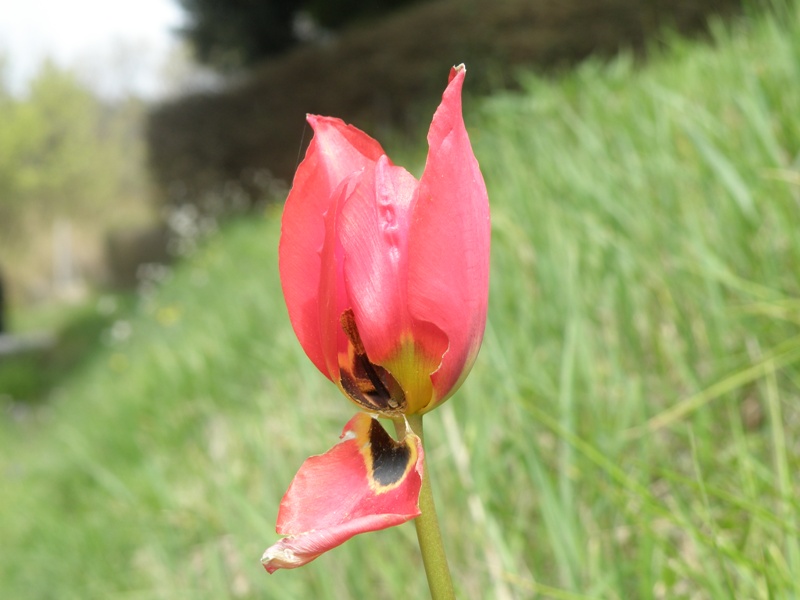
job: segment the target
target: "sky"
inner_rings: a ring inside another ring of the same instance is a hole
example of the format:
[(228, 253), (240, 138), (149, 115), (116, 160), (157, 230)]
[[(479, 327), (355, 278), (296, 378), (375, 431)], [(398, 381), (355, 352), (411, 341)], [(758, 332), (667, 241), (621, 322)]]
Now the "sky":
[(152, 96), (158, 94), (160, 71), (171, 52), (178, 44), (178, 38), (172, 31), (182, 23), (183, 14), (176, 0), (0, 0), (0, 55), (5, 56), (7, 81), (14, 92), (21, 92), (44, 58), (49, 57), (62, 67), (75, 67), (99, 92), (113, 94), (123, 90)]

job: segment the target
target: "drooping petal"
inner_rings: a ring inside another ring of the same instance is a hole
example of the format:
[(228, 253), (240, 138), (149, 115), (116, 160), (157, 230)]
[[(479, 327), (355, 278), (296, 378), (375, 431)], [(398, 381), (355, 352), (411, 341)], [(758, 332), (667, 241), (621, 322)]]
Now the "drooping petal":
[(325, 233), (323, 218), (334, 193), (347, 176), (374, 163), (384, 153), (378, 142), (354, 127), (347, 125), (339, 119), (309, 115), (308, 120), (315, 133), (304, 158), (297, 171), (284, 209), (279, 254), (279, 265), (281, 282), (291, 322), (301, 344), (310, 359), (326, 376), (331, 377), (327, 370), (320, 340), (318, 297), (321, 270), (320, 253)]
[(408, 295), (410, 313), (418, 320), (431, 322), (446, 334), (449, 344), (440, 368), (432, 377), (438, 402), (452, 394), (471, 368), (480, 346), (485, 326), (488, 297), (490, 229), (488, 198), (485, 185), (465, 128), (462, 115), (461, 93), (465, 72), (463, 65), (453, 69), (441, 103), (434, 116), (428, 135), (429, 151), (412, 218), (409, 236), (409, 272)]
[(287, 536), (266, 550), (261, 562), (269, 573), (281, 568), (293, 568), (304, 565), (359, 533), (373, 531), (397, 525), (419, 516), (418, 501), (423, 472), (423, 450), (420, 438), (409, 431), (400, 443), (393, 440), (377, 420), (364, 413), (358, 413), (344, 428), (341, 442), (324, 454), (307, 459), (295, 477), (281, 503), (277, 527), (278, 533)]

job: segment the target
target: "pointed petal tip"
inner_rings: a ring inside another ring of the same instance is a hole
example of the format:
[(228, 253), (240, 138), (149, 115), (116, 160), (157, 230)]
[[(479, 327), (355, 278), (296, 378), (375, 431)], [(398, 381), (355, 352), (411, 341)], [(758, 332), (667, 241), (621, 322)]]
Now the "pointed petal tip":
[(455, 77), (461, 74), (462, 78), (466, 73), (466, 67), (464, 63), (459, 63), (461, 64), (455, 65), (451, 68), (448, 80), (449, 84)]

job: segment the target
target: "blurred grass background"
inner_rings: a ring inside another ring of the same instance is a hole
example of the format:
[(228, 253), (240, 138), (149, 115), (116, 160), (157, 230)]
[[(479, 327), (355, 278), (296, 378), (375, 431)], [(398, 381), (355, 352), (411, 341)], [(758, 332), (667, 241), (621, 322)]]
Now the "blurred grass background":
[[(521, 91), (469, 102), (466, 119), (489, 189), (494, 219), (490, 313), (484, 345), (472, 375), (454, 399), (426, 419), (429, 464), (459, 598), (792, 598), (800, 595), (799, 509), (800, 411), (800, 6), (795, 1), (761, 15), (714, 26), (710, 44), (667, 38), (644, 67), (625, 54), (609, 62), (590, 61), (554, 80), (524, 74)], [(84, 334), (104, 343), (46, 390), (47, 402), (35, 408), (1, 396), (7, 417), (0, 420), (0, 592), (7, 598), (424, 598), (427, 592), (411, 525), (358, 537), (300, 570), (267, 576), (258, 565), (262, 550), (276, 539), (274, 524), (280, 499), (302, 460), (333, 445), (353, 409), (304, 357), (286, 317), (277, 272), (279, 208), (270, 208), (264, 219), (232, 221), (154, 286), (136, 298), (101, 296), (87, 304)], [(421, 170), (424, 148), (422, 130), (415, 146), (386, 147), (396, 162)]]

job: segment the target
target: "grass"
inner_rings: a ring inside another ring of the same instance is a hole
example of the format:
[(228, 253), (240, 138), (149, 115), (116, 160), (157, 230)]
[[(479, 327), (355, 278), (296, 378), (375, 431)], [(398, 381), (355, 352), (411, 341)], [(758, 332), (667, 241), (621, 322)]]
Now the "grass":
[[(472, 107), (468, 120), (493, 202), (493, 243), (490, 315), (483, 349), (472, 374), (455, 399), (425, 419), (430, 469), (458, 594), (465, 598), (795, 598), (800, 596), (800, 481), (800, 277), (800, 12), (796, 3), (775, 14), (717, 27), (709, 46), (669, 39), (662, 54), (640, 68), (624, 55), (608, 64), (589, 62), (554, 82), (525, 74), (523, 93), (497, 95)], [(425, 598), (425, 585), (411, 525), (358, 537), (299, 571), (265, 575), (257, 559), (272, 540), (279, 500), (303, 458), (332, 446), (353, 409), (304, 357), (286, 319), (276, 268), (278, 211), (261, 220), (233, 222), (120, 320), (131, 334), (105, 338), (106, 347), (52, 389), (47, 405), (20, 420), (0, 420), (0, 540), (0, 590), (14, 598)]]
[(105, 294), (76, 304), (48, 303), (16, 314), (20, 319), (11, 324), (10, 331), (23, 337), (38, 336), (44, 338), (52, 337), (52, 343), (46, 342), (0, 358), (0, 400), (11, 402), (23, 410), (46, 400), (51, 390), (65, 377), (77, 370), (85, 363), (91, 363), (95, 354), (106, 352), (98, 340), (124, 336), (125, 327), (116, 317), (127, 314), (137, 299), (129, 294)]

